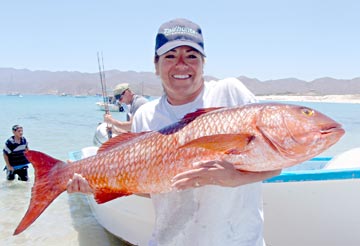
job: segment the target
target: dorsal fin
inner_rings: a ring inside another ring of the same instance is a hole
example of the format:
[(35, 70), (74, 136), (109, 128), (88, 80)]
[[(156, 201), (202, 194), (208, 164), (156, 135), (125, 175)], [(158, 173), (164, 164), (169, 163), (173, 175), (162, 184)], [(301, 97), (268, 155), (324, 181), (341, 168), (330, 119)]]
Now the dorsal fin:
[(103, 152), (103, 151), (111, 149), (119, 145), (131, 140), (144, 134), (148, 133), (149, 132), (133, 133), (129, 132), (127, 133), (123, 133), (119, 135), (108, 140), (108, 141), (101, 145), (102, 146), (98, 149), (97, 153)]
[(196, 111), (186, 114), (182, 119), (175, 123), (165, 127), (159, 130), (158, 132), (165, 135), (169, 135), (174, 133), (180, 130), (187, 125), (193, 121), (198, 117), (209, 112), (215, 111), (224, 107), (211, 107), (209, 108), (201, 108), (196, 110)]
[(201, 115), (223, 108), (224, 107), (210, 107), (208, 108), (202, 108), (198, 109), (195, 111), (187, 114), (182, 118), (180, 122), (185, 123), (189, 123), (194, 120)]

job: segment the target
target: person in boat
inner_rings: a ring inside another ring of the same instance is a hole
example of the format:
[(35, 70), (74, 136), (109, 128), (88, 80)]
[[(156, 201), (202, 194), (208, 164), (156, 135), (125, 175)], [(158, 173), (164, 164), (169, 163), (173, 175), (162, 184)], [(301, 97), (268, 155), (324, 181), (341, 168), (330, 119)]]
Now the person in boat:
[[(213, 245), (242, 246), (261, 246), (265, 245), (263, 237), (263, 217), (261, 185), (261, 181), (279, 174), (280, 170), (264, 172), (244, 172), (237, 170), (230, 164), (222, 160), (205, 160), (194, 164), (194, 169), (177, 175), (172, 180), (173, 192), (158, 194), (149, 194), (153, 202), (155, 213), (155, 223), (152, 240), (148, 244), (153, 246), (172, 245), (190, 245), (209, 246)], [(160, 77), (164, 91), (163, 96), (144, 105), (133, 116), (132, 132), (155, 131), (180, 120), (183, 116), (200, 108), (213, 107), (228, 107), (253, 103), (257, 101), (254, 95), (236, 78), (229, 78), (218, 81), (205, 82), (203, 76), (205, 58), (204, 43), (201, 28), (196, 24), (186, 19), (175, 19), (161, 25), (157, 33), (154, 59), (156, 74)], [(86, 180), (79, 175), (74, 175), (73, 179), (68, 182), (68, 192), (92, 192)]]
[(28, 143), (25, 137), (23, 137), (23, 127), (19, 125), (14, 125), (12, 128), (13, 135), (6, 141), (3, 150), (3, 155), (5, 162), (6, 166), (5, 166), (4, 170), (6, 170), (7, 175), (7, 180), (11, 181), (15, 179), (15, 175), (18, 175), (18, 180), (23, 181), (28, 181), (28, 173), (27, 169), (28, 169), (29, 162), (23, 153), (28, 149)]
[(135, 94), (130, 88), (128, 83), (121, 83), (116, 86), (113, 91), (114, 93), (114, 97), (116, 101), (119, 105), (124, 104), (130, 105), (130, 109), (127, 115), (127, 121), (121, 121), (114, 119), (110, 113), (106, 113), (104, 116), (104, 121), (110, 125), (112, 125), (112, 133), (117, 135), (131, 130), (132, 118), (134, 114), (141, 105), (142, 105), (149, 101), (144, 97), (140, 95)]

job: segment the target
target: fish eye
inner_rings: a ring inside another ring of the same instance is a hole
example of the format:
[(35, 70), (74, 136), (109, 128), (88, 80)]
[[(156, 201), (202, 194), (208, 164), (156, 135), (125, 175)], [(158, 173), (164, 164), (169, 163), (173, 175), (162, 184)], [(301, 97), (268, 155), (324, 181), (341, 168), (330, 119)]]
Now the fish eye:
[(302, 113), (307, 116), (313, 116), (314, 114), (314, 110), (307, 108), (302, 108)]

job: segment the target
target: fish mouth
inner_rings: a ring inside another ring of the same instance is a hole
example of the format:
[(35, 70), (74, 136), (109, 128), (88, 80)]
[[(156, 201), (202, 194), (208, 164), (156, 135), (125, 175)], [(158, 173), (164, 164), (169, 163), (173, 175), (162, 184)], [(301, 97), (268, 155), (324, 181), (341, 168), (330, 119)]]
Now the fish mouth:
[(323, 126), (321, 130), (320, 131), (321, 135), (325, 135), (334, 134), (334, 133), (339, 135), (343, 135), (345, 132), (345, 131), (340, 124), (333, 124), (331, 125)]

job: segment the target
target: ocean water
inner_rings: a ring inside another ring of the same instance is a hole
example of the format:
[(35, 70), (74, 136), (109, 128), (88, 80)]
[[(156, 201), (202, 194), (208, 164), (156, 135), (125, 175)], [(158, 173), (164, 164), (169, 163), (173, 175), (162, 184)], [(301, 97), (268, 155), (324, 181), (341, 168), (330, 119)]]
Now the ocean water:
[[(30, 149), (41, 151), (61, 160), (67, 160), (69, 151), (79, 150), (84, 147), (92, 145), (93, 135), (98, 123), (102, 122), (104, 112), (97, 109), (95, 102), (101, 101), (101, 97), (93, 97), (79, 98), (68, 96), (63, 97), (50, 95), (42, 96), (25, 95), (21, 97), (0, 95), (0, 110), (1, 114), (0, 129), (1, 150), (7, 138), (12, 135), (11, 128), (15, 123), (24, 126), (24, 136), (28, 139)], [(32, 166), (29, 171), (31, 181), (27, 183), (18, 181), (10, 182), (6, 181), (5, 172), (0, 172), (0, 241), (2, 245), (81, 245), (85, 246), (100, 245), (127, 245), (101, 227), (92, 214), (85, 195), (62, 193), (29, 228), (19, 235), (12, 236), (14, 230), (25, 213), (29, 203), (31, 188), (34, 178)], [(120, 119), (124, 119), (124, 114), (112, 111), (113, 116)], [(1, 170), (5, 163), (1, 156), (0, 161)]]
[[(69, 96), (63, 97), (50, 95), (42, 96), (26, 95), (20, 97), (0, 95), (0, 110), (1, 114), (0, 127), (0, 141), (4, 144), (7, 138), (11, 136), (11, 126), (18, 123), (24, 127), (24, 135), (28, 140), (30, 149), (41, 151), (61, 160), (67, 160), (69, 152), (79, 150), (84, 147), (92, 145), (93, 135), (98, 123), (102, 122), (104, 112), (97, 110), (95, 103), (102, 100), (98, 97), (77, 98)], [(80, 194), (69, 194), (65, 192), (59, 196), (29, 228), (19, 235), (11, 236), (14, 230), (20, 221), (28, 207), (33, 177), (33, 171), (30, 167), (30, 182), (25, 183), (18, 181), (10, 182), (6, 181), (5, 172), (0, 172), (0, 242), (5, 245), (82, 245), (86, 246), (99, 245), (126, 245), (101, 227), (92, 214), (85, 196)], [(346, 134), (338, 143), (325, 152), (320, 156), (333, 156), (353, 148), (360, 147), (360, 104), (333, 103), (290, 102), (311, 107), (324, 113), (343, 124)], [(112, 112), (115, 118), (124, 119), (124, 113)], [(0, 167), (5, 166), (3, 158), (0, 158)]]

